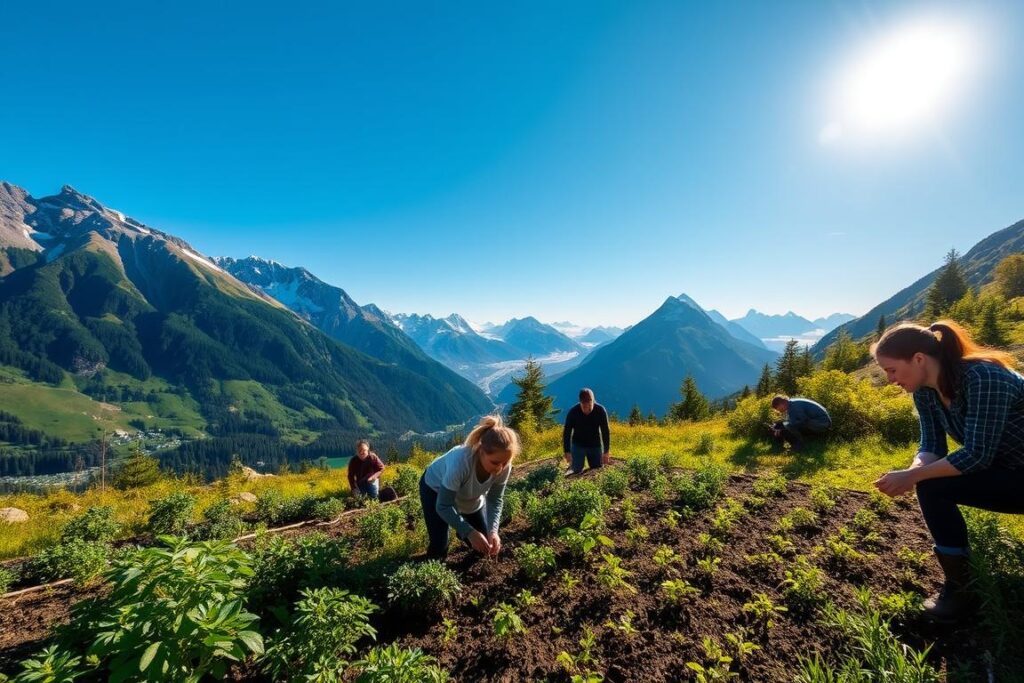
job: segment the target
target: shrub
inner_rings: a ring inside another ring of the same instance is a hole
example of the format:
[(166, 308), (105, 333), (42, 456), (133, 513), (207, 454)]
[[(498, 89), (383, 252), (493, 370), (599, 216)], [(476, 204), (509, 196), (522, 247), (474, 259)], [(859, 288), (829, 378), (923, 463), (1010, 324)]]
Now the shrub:
[(238, 536), (244, 531), (245, 527), (241, 512), (227, 500), (221, 499), (206, 509), (203, 514), (204, 521), (199, 530), (199, 535), (206, 540), (220, 539), (233, 539)]
[(249, 628), (258, 617), (243, 610), (241, 599), (247, 579), (251, 574), (248, 557), (244, 552), (223, 541), (191, 543), (183, 539), (165, 536), (159, 539), (166, 546), (142, 549), (116, 565), (106, 574), (113, 588), (89, 616), (96, 637), (87, 654), (98, 659), (113, 680), (199, 680), (208, 675), (220, 679), (226, 676), (229, 662), (243, 660), (248, 654), (263, 654), (263, 642), (259, 633)]
[(583, 481), (576, 481), (563, 488), (558, 489), (543, 499), (532, 499), (526, 511), (528, 520), (534, 532), (542, 535), (549, 534), (563, 527), (578, 527), (589, 512), (602, 518), (609, 501), (594, 483)]
[(340, 681), (345, 660), (356, 653), (356, 643), (363, 638), (376, 638), (376, 631), (369, 623), (369, 617), (377, 608), (367, 599), (337, 588), (303, 589), (291, 623), (273, 642), (267, 651), (266, 668), (275, 680), (303, 680)]
[(725, 469), (713, 464), (706, 464), (692, 473), (679, 476), (672, 483), (677, 495), (677, 504), (694, 512), (710, 508), (723, 493), (728, 476)]
[(61, 540), (66, 542), (75, 539), (86, 541), (108, 542), (116, 538), (121, 526), (113, 520), (113, 508), (109, 506), (90, 507), (85, 513), (67, 523), (61, 533)]
[(329, 497), (318, 501), (310, 507), (311, 517), (317, 519), (327, 521), (334, 520), (346, 510), (345, 501), (341, 498), (333, 497)]
[(711, 433), (705, 432), (701, 434), (693, 452), (697, 455), (702, 456), (710, 455), (715, 450), (716, 444), (714, 436)]
[(767, 435), (767, 426), (773, 422), (773, 412), (771, 406), (771, 397), (757, 397), (753, 395), (738, 401), (734, 410), (728, 415), (727, 422), (730, 431), (737, 436), (753, 439), (762, 438)]
[(8, 592), (13, 584), (14, 585), (17, 580), (17, 574), (13, 569), (0, 566), (0, 594), (4, 594)]
[(400, 508), (394, 505), (384, 505), (371, 501), (366, 511), (357, 519), (357, 526), (360, 539), (370, 547), (383, 547), (391, 537), (404, 527), (405, 521), (405, 516)]
[(532, 494), (511, 488), (506, 488), (503, 498), (502, 512), (500, 521), (502, 525), (505, 525), (514, 519), (518, 519), (521, 515), (528, 499)]
[(824, 590), (824, 578), (821, 570), (811, 564), (806, 557), (798, 557), (785, 574), (785, 579), (782, 584), (782, 592), (790, 607), (797, 611), (808, 612), (825, 603), (826, 597)]
[(108, 545), (98, 542), (73, 539), (45, 549), (30, 561), (30, 574), (36, 577), (43, 582), (72, 578), (79, 584), (88, 583), (99, 575), (106, 567), (110, 550)]
[(148, 528), (156, 534), (180, 534), (184, 532), (189, 523), (196, 504), (196, 497), (185, 492), (177, 492), (151, 502)]
[(635, 490), (645, 490), (649, 488), (659, 473), (659, 466), (655, 459), (647, 456), (637, 456), (626, 459), (625, 463), (625, 467), (628, 473), (631, 487)]
[(530, 471), (521, 481), (516, 483), (515, 487), (523, 491), (536, 492), (542, 490), (563, 479), (563, 474), (561, 468), (556, 464), (546, 464)]
[(787, 480), (781, 475), (777, 474), (768, 476), (762, 476), (755, 481), (752, 488), (754, 494), (762, 497), (769, 498), (779, 497), (785, 494), (788, 484)]
[(407, 464), (401, 464), (396, 467), (395, 478), (389, 483), (395, 490), (399, 497), (413, 494), (418, 491), (420, 472), (417, 468)]
[(252, 561), (253, 575), (250, 581), (248, 601), (252, 607), (260, 610), (277, 605), (288, 604), (295, 599), (303, 588), (314, 588), (338, 583), (346, 566), (349, 549), (347, 541), (340, 539), (332, 539), (321, 533), (314, 533), (302, 537), (297, 542), (278, 536), (264, 536), (258, 539), (252, 551)]
[(426, 614), (435, 613), (452, 604), (463, 588), (457, 574), (443, 563), (436, 560), (431, 560), (423, 562), (402, 564), (388, 579), (388, 600), (404, 612)]
[(355, 683), (444, 683), (449, 680), (448, 674), (437, 667), (435, 659), (417, 648), (411, 649), (402, 648), (393, 643), (383, 648), (374, 648), (365, 657), (353, 665), (360, 671)]
[(620, 499), (624, 497), (629, 489), (630, 475), (624, 468), (605, 468), (598, 479), (598, 485), (600, 489), (604, 494), (613, 499)]
[(548, 547), (534, 544), (526, 543), (515, 548), (514, 555), (524, 575), (531, 581), (538, 581), (550, 571), (555, 568), (555, 556), (552, 549)]
[(271, 488), (262, 492), (257, 499), (255, 510), (256, 517), (269, 525), (283, 524), (308, 518), (312, 516), (312, 507), (317, 503), (317, 498), (311, 495), (287, 497), (278, 489)]

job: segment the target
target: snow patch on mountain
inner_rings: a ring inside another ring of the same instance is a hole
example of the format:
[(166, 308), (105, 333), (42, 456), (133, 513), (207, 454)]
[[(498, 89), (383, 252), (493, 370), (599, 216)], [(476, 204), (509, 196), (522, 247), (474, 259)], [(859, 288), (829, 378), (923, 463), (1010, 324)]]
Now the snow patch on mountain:
[(183, 254), (189, 258), (211, 269), (224, 273), (225, 271), (217, 265), (200, 255), (195, 253), (188, 249), (182, 248)]
[(324, 308), (301, 296), (298, 291), (302, 283), (296, 279), (289, 282), (280, 282), (276, 281), (267, 286), (261, 287), (263, 291), (293, 311), (308, 313), (323, 313)]

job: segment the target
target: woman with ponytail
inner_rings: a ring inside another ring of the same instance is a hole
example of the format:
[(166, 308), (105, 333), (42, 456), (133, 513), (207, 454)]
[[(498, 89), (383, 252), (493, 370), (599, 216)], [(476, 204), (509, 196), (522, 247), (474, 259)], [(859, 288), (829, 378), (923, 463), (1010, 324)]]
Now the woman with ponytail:
[[(942, 591), (925, 602), (925, 614), (939, 621), (955, 621), (970, 608), (970, 599), (964, 590), (970, 578), (967, 528), (958, 504), (1003, 513), (1024, 514), (1024, 378), (1013, 369), (1014, 359), (1007, 353), (976, 345), (965, 330), (955, 323), (943, 320), (926, 328), (905, 323), (886, 330), (871, 352), (889, 380), (913, 395), (920, 421), (921, 436), (918, 451), (909, 468), (890, 472), (875, 481), (876, 488), (890, 496), (899, 496), (915, 488), (924, 518), (934, 541), (936, 557), (946, 576)], [(947, 436), (962, 446), (949, 454)]]
[(483, 418), (462, 445), (453, 448), (437, 458), (428, 466), (420, 480), (420, 496), (428, 534), (427, 558), (442, 559), (447, 556), (450, 527), (455, 529), (457, 536), (482, 555), (495, 556), (501, 551), (501, 541), (498, 533), (505, 489), (511, 470), (511, 462), (520, 450), (519, 438), (515, 431), (505, 426), (500, 416), (490, 415)]

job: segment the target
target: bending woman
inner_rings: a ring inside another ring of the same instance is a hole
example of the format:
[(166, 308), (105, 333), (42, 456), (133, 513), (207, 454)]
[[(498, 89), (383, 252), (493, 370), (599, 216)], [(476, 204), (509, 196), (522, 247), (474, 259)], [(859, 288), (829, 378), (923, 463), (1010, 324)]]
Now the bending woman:
[(440, 560), (447, 556), (450, 527), (455, 529), (457, 536), (482, 555), (495, 556), (501, 551), (501, 541), (498, 532), (503, 504), (504, 491), (510, 474), (512, 461), (520, 449), (519, 437), (514, 430), (504, 426), (500, 416), (492, 415), (483, 418), (461, 446), (457, 446), (437, 458), (428, 466), (420, 480), (420, 496), (429, 539), (427, 557)]
[[(886, 373), (888, 380), (912, 394), (920, 419), (921, 438), (918, 452), (909, 468), (890, 472), (875, 481), (876, 488), (890, 496), (899, 496), (916, 487), (919, 504), (935, 545), (935, 553), (945, 575), (943, 591), (925, 601), (925, 613), (939, 621), (955, 621), (971, 607), (964, 589), (969, 579), (969, 555), (967, 529), (958, 504), (1003, 513), (1024, 513), (1024, 377), (1013, 370), (1014, 360), (1008, 353), (977, 346), (963, 328), (950, 321), (941, 321), (927, 328), (905, 324), (888, 329), (872, 349), (876, 362)], [(962, 446), (952, 453), (948, 453), (947, 435)]]

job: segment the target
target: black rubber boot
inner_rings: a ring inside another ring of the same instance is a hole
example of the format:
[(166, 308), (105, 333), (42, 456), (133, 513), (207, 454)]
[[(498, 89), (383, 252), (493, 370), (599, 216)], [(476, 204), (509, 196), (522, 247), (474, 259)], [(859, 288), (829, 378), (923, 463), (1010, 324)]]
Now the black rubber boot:
[(945, 582), (940, 592), (926, 599), (923, 605), (924, 615), (934, 621), (945, 623), (955, 622), (970, 613), (973, 607), (968, 589), (970, 578), (970, 560), (968, 555), (951, 555), (942, 553), (936, 550), (935, 555), (945, 575)]

